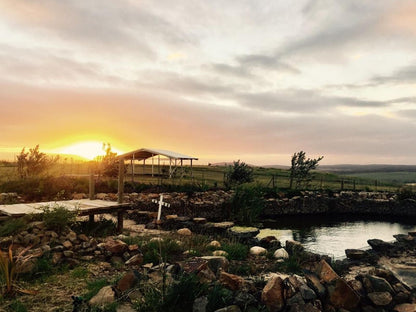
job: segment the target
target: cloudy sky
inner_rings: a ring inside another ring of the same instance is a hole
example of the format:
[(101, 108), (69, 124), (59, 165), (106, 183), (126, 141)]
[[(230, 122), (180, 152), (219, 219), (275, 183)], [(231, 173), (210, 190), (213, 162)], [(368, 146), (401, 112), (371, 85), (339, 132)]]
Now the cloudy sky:
[(396, 0), (363, 1), (357, 0), (334, 1), (330, 0), (294, 1), (160, 0), (156, 1), (136, 0), (78, 0), (0, 0), (0, 158), (6, 158), (22, 148), (40, 144), (41, 150), (50, 151), (84, 141), (109, 142), (121, 152), (143, 147), (168, 149), (199, 157), (200, 163), (237, 160), (255, 164), (288, 164), (293, 153), (304, 149), (309, 156), (325, 156), (323, 164), (362, 163), (416, 164), (416, 2)]

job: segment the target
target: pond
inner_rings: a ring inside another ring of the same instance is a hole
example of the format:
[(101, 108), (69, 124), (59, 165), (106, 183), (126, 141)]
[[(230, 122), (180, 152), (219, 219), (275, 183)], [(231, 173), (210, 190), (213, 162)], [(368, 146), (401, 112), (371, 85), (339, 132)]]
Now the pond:
[(284, 216), (276, 220), (269, 220), (263, 223), (265, 228), (260, 231), (259, 238), (270, 235), (274, 235), (284, 244), (286, 240), (295, 240), (301, 242), (307, 250), (322, 254), (326, 254), (335, 258), (341, 258), (345, 257), (345, 249), (354, 249), (369, 248), (367, 240), (375, 238), (387, 241), (394, 241), (393, 235), (398, 234), (406, 234), (410, 231), (416, 231), (416, 221), (411, 218), (403, 219), (387, 217), (377, 219), (360, 216), (317, 216), (305, 215), (303, 216)]

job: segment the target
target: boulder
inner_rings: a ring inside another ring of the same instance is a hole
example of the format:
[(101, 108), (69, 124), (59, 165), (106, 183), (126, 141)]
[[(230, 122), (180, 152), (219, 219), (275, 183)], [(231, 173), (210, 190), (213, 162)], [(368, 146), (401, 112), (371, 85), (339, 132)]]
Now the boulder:
[(416, 303), (405, 303), (397, 305), (396, 305), (393, 310), (395, 312), (416, 312)]
[(275, 312), (281, 311), (285, 305), (283, 293), (283, 280), (277, 276), (273, 276), (268, 282), (262, 291), (261, 298), (262, 301), (270, 311)]
[(225, 251), (221, 250), (217, 250), (213, 251), (212, 255), (215, 256), (220, 256), (227, 257), (228, 255), (229, 254)]
[(281, 246), (281, 244), (279, 240), (274, 236), (268, 236), (261, 238), (259, 242), (260, 246), (261, 246), (267, 249), (272, 248), (280, 248)]
[(205, 296), (197, 298), (194, 301), (192, 309), (193, 312), (206, 312), (206, 307), (208, 303), (208, 298)]
[(394, 244), (378, 239), (369, 239), (371, 240), (367, 240), (367, 242), (371, 247), (374, 251), (380, 252), (384, 254), (390, 252), (394, 246)]
[(225, 272), (221, 272), (220, 275), (219, 282), (226, 287), (234, 291), (240, 290), (245, 284), (245, 280), (241, 277), (237, 275), (231, 274)]
[(277, 249), (274, 253), (273, 257), (276, 259), (287, 259), (289, 258), (289, 254), (288, 253), (284, 248), (279, 248), (281, 249)]
[(347, 258), (353, 260), (362, 260), (368, 257), (369, 255), (367, 251), (358, 249), (346, 249), (345, 252)]
[(254, 246), (250, 248), (250, 254), (256, 256), (265, 255), (267, 254), (267, 250), (265, 248), (258, 246)]
[(182, 236), (191, 236), (192, 234), (191, 230), (187, 228), (183, 228), (178, 230), (177, 229), (177, 234), (181, 235)]
[(228, 229), (228, 233), (235, 237), (239, 239), (249, 239), (255, 237), (260, 232), (258, 228), (252, 227), (232, 226), (234, 227), (232, 227)]
[(316, 299), (317, 297), (316, 293), (310, 288), (306, 285), (301, 285), (299, 289), (302, 297), (304, 300), (309, 301)]
[(331, 283), (327, 287), (328, 295), (330, 304), (337, 308), (342, 308), (348, 310), (353, 310), (357, 307), (360, 302), (360, 298), (358, 294), (341, 278), (336, 279), (331, 281)]
[(299, 242), (292, 240), (287, 240), (285, 246), (286, 251), (291, 255), (304, 251), (304, 249), (303, 245)]
[(104, 248), (108, 251), (114, 254), (122, 254), (128, 249), (128, 245), (122, 241), (120, 240), (107, 239), (105, 243), (104, 244)]
[(208, 266), (217, 276), (221, 271), (227, 272), (229, 267), (229, 262), (226, 257), (220, 256), (203, 256), (202, 259), (208, 261)]
[(388, 292), (391, 294), (395, 293), (391, 285), (383, 278), (367, 274), (366, 274), (363, 279), (363, 284), (365, 288), (368, 293), (373, 292)]
[(321, 260), (317, 268), (316, 272), (321, 281), (322, 281), (325, 283), (330, 283), (335, 280), (339, 279), (339, 276), (325, 260)]
[(307, 285), (312, 289), (313, 289), (316, 294), (321, 298), (323, 298), (324, 297), (326, 293), (326, 289), (325, 288), (320, 282), (319, 278), (315, 274), (308, 272), (304, 274), (307, 281)]
[(215, 240), (211, 241), (208, 245), (208, 247), (219, 248), (221, 247), (221, 243), (218, 241)]
[(367, 295), (371, 302), (376, 306), (385, 306), (389, 305), (392, 301), (393, 299), (390, 293), (388, 292), (372, 292)]
[(124, 292), (131, 289), (136, 285), (139, 280), (135, 273), (132, 271), (128, 272), (117, 282), (116, 288), (121, 292)]
[(101, 306), (109, 304), (114, 302), (115, 300), (115, 293), (111, 286), (105, 286), (92, 298), (89, 300), (90, 305), (97, 306)]

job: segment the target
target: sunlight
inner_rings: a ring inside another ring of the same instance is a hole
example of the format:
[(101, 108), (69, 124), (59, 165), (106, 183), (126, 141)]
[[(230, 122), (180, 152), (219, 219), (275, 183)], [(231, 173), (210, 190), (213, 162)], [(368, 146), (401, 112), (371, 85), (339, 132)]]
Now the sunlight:
[[(87, 159), (92, 160), (96, 157), (99, 156), (105, 155), (105, 151), (103, 149), (103, 142), (93, 141), (86, 141), (72, 144), (61, 148), (57, 150), (58, 153), (63, 154), (68, 154), (80, 156)], [(123, 154), (123, 152), (112, 146), (112, 151), (118, 154)]]

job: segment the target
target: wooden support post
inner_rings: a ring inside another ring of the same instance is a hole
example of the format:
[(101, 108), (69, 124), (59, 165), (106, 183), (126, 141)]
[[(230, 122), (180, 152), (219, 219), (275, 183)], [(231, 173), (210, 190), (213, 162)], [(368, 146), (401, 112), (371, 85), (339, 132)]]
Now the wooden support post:
[(321, 177), (320, 182), (320, 188), (322, 191), (323, 187), (323, 177)]
[(355, 192), (356, 188), (356, 182), (357, 181), (353, 180), (353, 189)]
[(154, 154), (152, 154), (152, 177), (154, 177)]
[(118, 203), (122, 203), (123, 202), (124, 192), (124, 158), (121, 158), (119, 161), (119, 166), (118, 185)]
[(89, 223), (92, 224), (95, 222), (95, 215), (94, 214), (90, 214), (89, 217)]
[(341, 183), (341, 191), (345, 190), (344, 189), (344, 181), (342, 178)]
[(124, 210), (119, 210), (117, 214), (117, 232), (120, 233), (122, 232), (123, 228), (123, 224)]
[(133, 184), (134, 181), (134, 167), (133, 160), (132, 158), (130, 162), (131, 164), (131, 180)]
[(190, 159), (191, 174), (192, 179), (193, 177), (193, 161), (194, 160)]
[(95, 198), (95, 185), (94, 176), (91, 170), (89, 180), (89, 198), (90, 200), (94, 200)]

